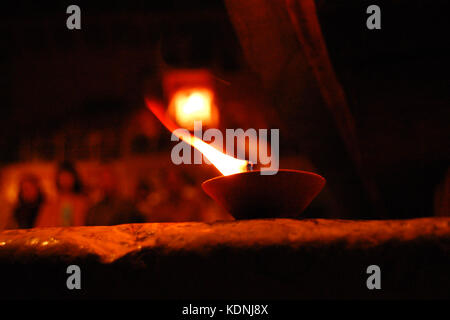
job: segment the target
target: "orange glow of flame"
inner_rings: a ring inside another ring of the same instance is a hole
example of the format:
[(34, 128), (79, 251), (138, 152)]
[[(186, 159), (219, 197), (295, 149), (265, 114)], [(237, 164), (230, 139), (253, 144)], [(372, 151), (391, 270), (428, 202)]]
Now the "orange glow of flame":
[(176, 121), (180, 126), (189, 130), (192, 130), (194, 121), (202, 121), (203, 125), (215, 126), (218, 122), (218, 114), (217, 109), (214, 103), (214, 94), (209, 88), (189, 88), (187, 89), (180, 89), (172, 96), (169, 108), (170, 115), (173, 115)]
[(226, 154), (206, 143), (200, 139), (188, 133), (180, 131), (175, 123), (168, 118), (161, 106), (146, 99), (147, 106), (154, 114), (163, 125), (180, 139), (189, 144), (201, 152), (225, 177), (229, 175), (247, 171), (248, 161), (237, 159)]

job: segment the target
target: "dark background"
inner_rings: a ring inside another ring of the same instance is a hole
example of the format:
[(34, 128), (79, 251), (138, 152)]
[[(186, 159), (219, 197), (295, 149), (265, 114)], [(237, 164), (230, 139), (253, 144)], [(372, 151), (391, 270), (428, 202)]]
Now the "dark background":
[[(435, 215), (435, 195), (439, 184), (445, 183), (449, 160), (449, 79), (448, 5), (446, 1), (316, 1), (319, 19), (333, 65), (346, 94), (356, 125), (365, 170), (373, 180), (379, 196), (375, 201), (369, 197), (337, 131), (332, 116), (324, 106), (307, 66), (301, 61), (286, 68), (278, 78), (265, 73), (276, 60), (277, 45), (269, 42), (249, 53), (245, 42), (234, 29), (230, 17), (236, 14), (221, 1), (80, 1), (82, 30), (66, 29), (66, 7), (73, 3), (65, 1), (41, 2), (19, 0), (2, 5), (0, 26), (3, 43), (1, 54), (0, 160), (5, 166), (34, 160), (57, 161), (69, 157), (75, 161), (121, 159), (126, 151), (122, 148), (121, 137), (129, 125), (128, 118), (144, 109), (143, 96), (149, 94), (164, 99), (161, 86), (161, 72), (168, 68), (208, 68), (216, 78), (224, 103), (221, 112), (224, 127), (255, 127), (280, 128), (281, 157), (296, 158), (297, 169), (312, 169), (328, 178), (328, 186), (319, 200), (324, 205), (309, 215), (349, 218), (403, 218)], [(365, 9), (370, 4), (378, 4), (382, 10), (382, 30), (367, 30)], [(149, 153), (170, 151), (169, 135), (161, 128), (162, 137), (148, 148), (140, 146), (139, 139), (133, 142)], [(257, 27), (261, 37), (270, 33), (274, 24), (280, 23), (273, 11), (274, 21)], [(99, 132), (101, 136), (97, 154), (88, 146), (91, 134)], [(256, 16), (268, 1), (248, 1)], [(300, 50), (288, 43), (283, 54)], [(267, 63), (258, 66), (258, 58)], [(280, 34), (281, 43), (286, 39)]]

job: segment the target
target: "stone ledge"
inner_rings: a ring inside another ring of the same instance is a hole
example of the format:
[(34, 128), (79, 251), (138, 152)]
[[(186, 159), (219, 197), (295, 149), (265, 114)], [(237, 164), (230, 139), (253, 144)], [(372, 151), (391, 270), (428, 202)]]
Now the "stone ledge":
[[(315, 219), (310, 220), (273, 219), (224, 222), (210, 224), (194, 222), (188, 223), (156, 223), (123, 225), (107, 227), (43, 228), (27, 230), (11, 230), (0, 233), (0, 264), (2, 271), (0, 277), (0, 298), (36, 297), (63, 298), (115, 298), (192, 299), (197, 298), (220, 299), (247, 299), (372, 298), (450, 298), (450, 218), (423, 218), (408, 220), (360, 221)], [(71, 264), (78, 264), (82, 271), (82, 290), (72, 291), (66, 289), (66, 267)], [(378, 264), (382, 271), (382, 290), (371, 291), (366, 288), (366, 267), (372, 264)]]

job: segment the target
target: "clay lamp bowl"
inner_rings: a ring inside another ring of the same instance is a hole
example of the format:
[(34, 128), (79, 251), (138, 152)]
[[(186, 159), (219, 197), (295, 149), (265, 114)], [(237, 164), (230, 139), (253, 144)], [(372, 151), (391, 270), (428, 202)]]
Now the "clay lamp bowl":
[(298, 217), (324, 187), (326, 180), (321, 176), (317, 174), (305, 171), (281, 169), (275, 175), (261, 175), (260, 170), (249, 171), (226, 176), (221, 176), (213, 178), (202, 183), (203, 190), (213, 199), (237, 219), (250, 219), (291, 217), (290, 218)]

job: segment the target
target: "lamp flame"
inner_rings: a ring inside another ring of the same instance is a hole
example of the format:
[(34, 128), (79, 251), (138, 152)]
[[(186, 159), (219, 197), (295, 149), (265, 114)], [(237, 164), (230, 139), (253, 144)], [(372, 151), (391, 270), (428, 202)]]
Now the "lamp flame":
[(166, 115), (162, 107), (159, 105), (147, 99), (146, 100), (146, 104), (149, 109), (168, 130), (174, 134), (180, 139), (197, 149), (225, 176), (226, 176), (247, 171), (248, 161), (234, 158), (222, 152), (198, 138), (192, 135), (177, 129), (177, 125), (170, 119)]

